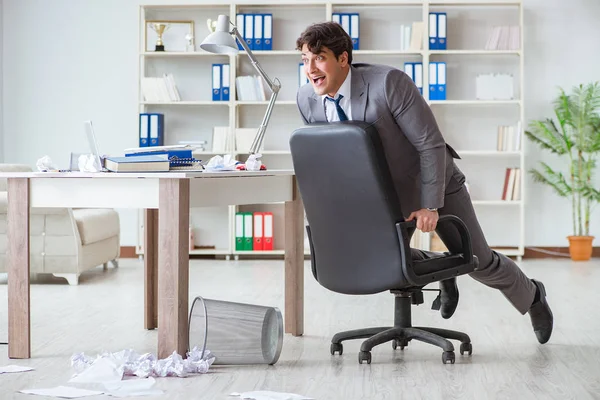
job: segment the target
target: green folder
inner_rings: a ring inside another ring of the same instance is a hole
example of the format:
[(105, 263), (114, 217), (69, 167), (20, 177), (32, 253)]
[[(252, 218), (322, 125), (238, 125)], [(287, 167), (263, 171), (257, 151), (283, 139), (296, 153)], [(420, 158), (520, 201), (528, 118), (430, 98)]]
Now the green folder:
[(245, 250), (244, 233), (244, 213), (240, 212), (236, 212), (235, 225), (235, 237), (236, 241), (235, 250), (240, 251)]
[(253, 251), (253, 212), (244, 212), (244, 222), (243, 226), (244, 234), (244, 246), (243, 250), (249, 251)]

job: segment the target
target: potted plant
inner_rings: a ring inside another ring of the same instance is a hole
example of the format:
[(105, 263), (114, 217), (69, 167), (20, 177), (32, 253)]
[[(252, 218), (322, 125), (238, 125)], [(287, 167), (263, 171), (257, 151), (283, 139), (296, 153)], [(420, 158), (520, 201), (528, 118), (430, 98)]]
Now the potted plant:
[(525, 133), (527, 137), (542, 148), (560, 156), (566, 161), (567, 170), (565, 174), (543, 162), (540, 169), (533, 168), (529, 171), (535, 181), (549, 185), (559, 196), (570, 198), (572, 207), (572, 235), (568, 236), (571, 260), (589, 260), (592, 253), (592, 244), (594, 237), (589, 235), (590, 215), (595, 205), (600, 202), (600, 190), (594, 186), (594, 174), (596, 170), (596, 158), (600, 152), (600, 82), (575, 86), (570, 94), (559, 88), (559, 95), (553, 102), (555, 120), (550, 118), (532, 121)]

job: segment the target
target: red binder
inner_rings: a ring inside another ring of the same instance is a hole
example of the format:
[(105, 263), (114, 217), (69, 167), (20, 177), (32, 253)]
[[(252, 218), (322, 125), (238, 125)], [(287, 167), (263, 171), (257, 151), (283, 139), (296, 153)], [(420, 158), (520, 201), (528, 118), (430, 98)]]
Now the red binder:
[(263, 212), (263, 250), (273, 250), (273, 212)]
[(263, 212), (254, 212), (253, 215), (254, 220), (253, 227), (253, 251), (261, 251), (264, 249), (263, 242)]

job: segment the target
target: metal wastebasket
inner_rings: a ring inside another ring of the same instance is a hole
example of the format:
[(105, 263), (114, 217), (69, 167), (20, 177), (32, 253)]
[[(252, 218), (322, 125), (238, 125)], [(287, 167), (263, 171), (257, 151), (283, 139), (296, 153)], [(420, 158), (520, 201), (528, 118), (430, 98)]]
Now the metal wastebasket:
[(283, 342), (283, 319), (279, 308), (208, 299), (197, 296), (194, 301), (190, 312), (189, 325), (189, 349), (197, 347), (203, 351), (209, 350), (215, 357), (214, 364), (275, 364), (280, 356)]

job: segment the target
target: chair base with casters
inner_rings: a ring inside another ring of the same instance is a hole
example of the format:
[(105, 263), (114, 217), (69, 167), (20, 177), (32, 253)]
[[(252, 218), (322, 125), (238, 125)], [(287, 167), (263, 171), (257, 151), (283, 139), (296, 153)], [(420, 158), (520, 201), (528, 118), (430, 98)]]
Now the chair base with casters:
[(362, 343), (358, 357), (358, 361), (362, 364), (365, 360), (369, 365), (371, 361), (371, 351), (375, 346), (391, 341), (394, 351), (398, 346), (402, 351), (412, 339), (434, 345), (443, 349), (442, 362), (454, 364), (455, 360), (454, 346), (448, 339), (461, 341), (460, 350), (461, 355), (472, 354), (472, 345), (469, 336), (462, 332), (430, 327), (413, 327), (411, 321), (411, 305), (423, 304), (423, 295), (421, 287), (407, 290), (391, 291), (395, 296), (394, 327), (378, 327), (358, 329), (336, 333), (332, 339), (330, 349), (332, 356), (336, 353), (343, 354), (343, 348), (342, 341), (368, 338)]

